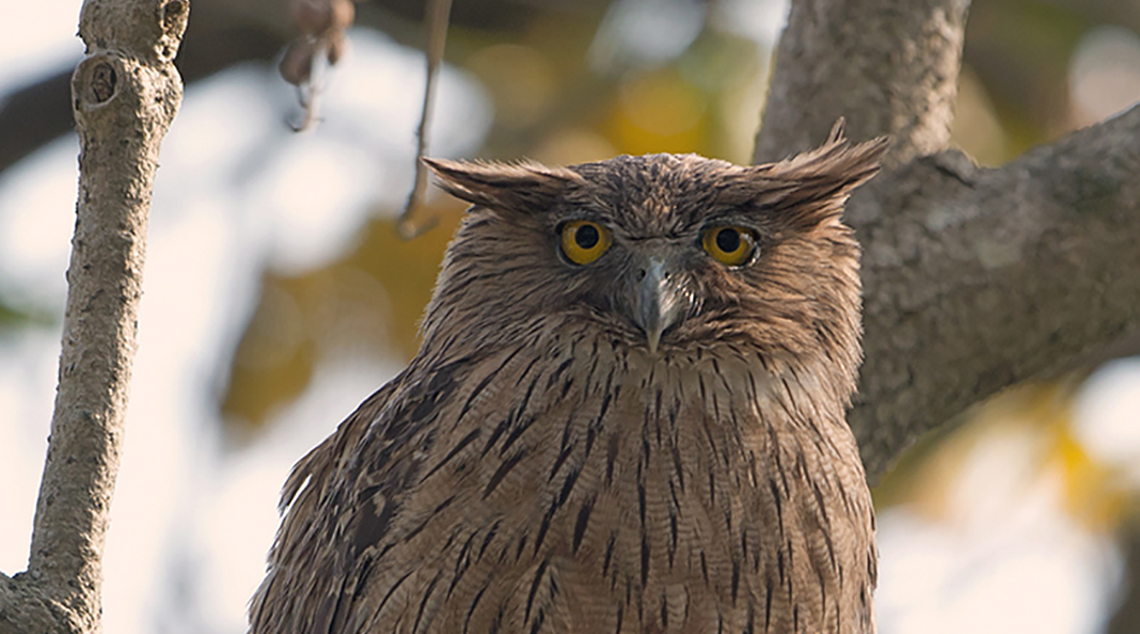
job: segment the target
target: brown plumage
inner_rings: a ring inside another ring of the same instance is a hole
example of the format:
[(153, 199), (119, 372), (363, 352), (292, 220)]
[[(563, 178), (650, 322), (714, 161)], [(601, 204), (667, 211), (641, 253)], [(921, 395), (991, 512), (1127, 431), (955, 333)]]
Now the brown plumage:
[(875, 173), (885, 145), (881, 140), (850, 147), (838, 129), (823, 147), (781, 163), (746, 168), (687, 154), (626, 157), (569, 167), (430, 161), (446, 190), (474, 204), (449, 249), (423, 324), (423, 346), (405, 371), (365, 401), (334, 433), (297, 464), (284, 489), (285, 517), (269, 559), (269, 573), (251, 603), (252, 633), (561, 634), (874, 633), (871, 595), (877, 574), (871, 502), (856, 446), (844, 419), (860, 359), (858, 245), (840, 219), (846, 196)]

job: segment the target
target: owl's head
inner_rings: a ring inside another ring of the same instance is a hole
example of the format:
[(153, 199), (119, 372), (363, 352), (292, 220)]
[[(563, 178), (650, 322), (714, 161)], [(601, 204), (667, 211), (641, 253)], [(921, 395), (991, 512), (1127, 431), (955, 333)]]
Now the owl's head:
[(616, 345), (643, 349), (653, 356), (723, 344), (773, 357), (821, 352), (853, 367), (858, 362), (859, 308), (858, 247), (850, 229), (841, 223), (842, 206), (852, 190), (875, 174), (887, 143), (881, 139), (850, 147), (838, 126), (824, 146), (779, 163), (745, 167), (692, 155), (621, 156), (610, 160), (564, 167), (547, 167), (532, 163), (512, 164), (427, 160), (446, 191), (473, 204), (449, 250), (424, 325), (425, 344), (458, 336), (496, 346), (553, 332), (576, 337), (590, 333)]

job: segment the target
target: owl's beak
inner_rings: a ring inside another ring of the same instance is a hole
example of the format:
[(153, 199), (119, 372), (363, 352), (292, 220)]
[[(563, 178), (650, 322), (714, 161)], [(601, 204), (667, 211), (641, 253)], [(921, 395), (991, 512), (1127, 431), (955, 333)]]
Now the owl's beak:
[(631, 317), (646, 335), (647, 345), (651, 353), (657, 353), (662, 333), (682, 319), (688, 311), (684, 292), (679, 286), (675, 275), (670, 274), (665, 262), (657, 257), (650, 257), (637, 273), (640, 278), (635, 284)]

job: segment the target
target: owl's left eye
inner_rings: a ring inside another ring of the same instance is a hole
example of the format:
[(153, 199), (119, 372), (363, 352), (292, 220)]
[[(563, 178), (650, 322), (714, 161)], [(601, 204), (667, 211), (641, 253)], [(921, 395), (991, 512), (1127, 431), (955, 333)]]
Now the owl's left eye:
[(739, 266), (749, 261), (755, 250), (755, 234), (751, 229), (735, 226), (722, 226), (704, 230), (702, 237), (702, 245), (706, 252), (721, 263), (730, 266)]
[(560, 230), (561, 238), (561, 248), (566, 257), (572, 262), (581, 265), (589, 264), (595, 261), (604, 254), (611, 244), (612, 238), (610, 231), (600, 223), (584, 220), (574, 220), (563, 224)]

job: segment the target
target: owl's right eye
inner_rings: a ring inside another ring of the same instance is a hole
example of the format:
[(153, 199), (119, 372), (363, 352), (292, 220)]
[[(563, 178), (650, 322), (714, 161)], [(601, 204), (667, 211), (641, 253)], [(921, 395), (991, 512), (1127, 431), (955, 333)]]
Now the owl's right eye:
[(610, 231), (601, 224), (586, 220), (574, 220), (561, 225), (560, 233), (561, 237), (560, 241), (563, 254), (572, 262), (581, 265), (591, 264), (603, 255), (612, 243), (612, 237)]

